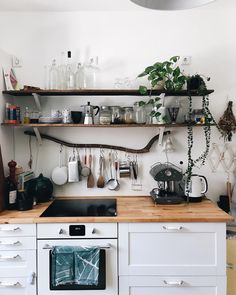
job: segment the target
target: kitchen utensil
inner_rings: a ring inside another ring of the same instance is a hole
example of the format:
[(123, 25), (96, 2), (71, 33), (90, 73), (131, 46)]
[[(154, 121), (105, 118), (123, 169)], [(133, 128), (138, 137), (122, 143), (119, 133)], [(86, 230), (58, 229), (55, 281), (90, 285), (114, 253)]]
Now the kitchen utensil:
[[(107, 183), (109, 191), (110, 190), (115, 190), (119, 189), (119, 183), (117, 179), (117, 174), (118, 166), (115, 166), (116, 174), (115, 179), (113, 176), (113, 157), (111, 151), (109, 154), (109, 162), (110, 174), (110, 178)], [(117, 160), (116, 162), (118, 163)]]
[(99, 162), (99, 176), (97, 182), (97, 187), (100, 188), (104, 188), (105, 184), (105, 179), (103, 173), (104, 175), (104, 158), (100, 153)]
[(73, 157), (70, 157), (68, 164), (68, 182), (77, 182), (79, 181), (78, 160), (75, 154), (75, 149), (73, 149)]
[(94, 175), (93, 177), (92, 169), (92, 165), (93, 157), (91, 152), (91, 148), (90, 150), (89, 159), (89, 164), (90, 174), (88, 175), (87, 182), (87, 188), (93, 188), (95, 184)]
[(31, 210), (33, 206), (33, 202), (34, 200), (33, 195), (31, 195), (24, 190), (19, 190), (17, 193), (16, 209), (20, 211), (22, 211)]
[(81, 175), (82, 169), (82, 165), (80, 155), (78, 147), (76, 150), (77, 154), (78, 167), (79, 181), (83, 180), (82, 179), (82, 173)]
[(142, 189), (142, 184), (140, 178), (138, 176), (138, 166), (137, 159), (136, 157), (136, 161), (133, 161), (130, 163), (131, 167), (131, 189), (134, 191), (141, 191)]
[(45, 202), (49, 201), (52, 197), (53, 189), (53, 185), (49, 178), (43, 176), (42, 172), (37, 178), (33, 179), (33, 186), (34, 196), (35, 196), (38, 203)]
[(1, 148), (1, 144), (0, 146), (0, 212), (2, 212), (5, 208), (5, 203), (4, 199), (5, 191), (5, 181), (4, 170), (2, 157)]
[(59, 166), (53, 169), (51, 176), (51, 178), (54, 184), (59, 185), (65, 185), (63, 184), (67, 183), (68, 177), (68, 173), (67, 168), (66, 166), (62, 166), (62, 146), (60, 147), (59, 160)]
[(190, 179), (189, 183), (186, 183), (185, 188), (185, 194), (188, 198), (190, 202), (198, 202), (202, 201), (202, 198), (207, 191), (208, 189), (208, 185), (206, 177), (201, 175), (193, 174)]
[(90, 169), (87, 165), (87, 149), (85, 149), (84, 159), (84, 163), (81, 170), (81, 175), (85, 177), (88, 177), (90, 173)]
[[(84, 124), (94, 124), (94, 118), (98, 113), (100, 109), (98, 106), (94, 106), (89, 103), (91, 102), (87, 102), (87, 105), (82, 105), (83, 108), (84, 106), (84, 113), (85, 115), (84, 120)], [(95, 113), (94, 115), (94, 110), (98, 110)]]

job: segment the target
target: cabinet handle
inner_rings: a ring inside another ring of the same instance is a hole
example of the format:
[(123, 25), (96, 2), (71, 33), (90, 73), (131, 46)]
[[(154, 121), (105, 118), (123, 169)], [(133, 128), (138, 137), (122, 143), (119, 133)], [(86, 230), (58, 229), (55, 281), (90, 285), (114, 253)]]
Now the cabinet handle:
[(12, 260), (21, 259), (21, 256), (20, 255), (10, 256), (4, 256), (0, 255), (0, 260)]
[(92, 234), (95, 234), (96, 233), (96, 229), (94, 227), (92, 230)]
[(21, 286), (20, 282), (13, 283), (9, 283), (1, 282), (0, 280), (0, 287), (22, 287), (22, 284)]
[(165, 280), (163, 281), (166, 286), (181, 286), (185, 283), (184, 282), (183, 280), (179, 281), (167, 281)]
[(14, 232), (21, 229), (19, 228), (21, 227), (17, 227), (13, 228), (0, 228), (0, 231), (5, 232)]
[(163, 226), (163, 229), (166, 230), (174, 230), (179, 231), (183, 229), (183, 227), (181, 226), (176, 226), (178, 227), (172, 226)]
[[(98, 246), (102, 249), (108, 249), (112, 248), (112, 245), (109, 243), (108, 243), (105, 245)], [(45, 244), (42, 249), (49, 250), (53, 250), (54, 246), (48, 245), (50, 244)]]
[(0, 245), (11, 246), (15, 246), (21, 243), (19, 242), (21, 241), (11, 242), (6, 242), (0, 241)]
[(64, 234), (64, 230), (61, 228), (59, 231), (59, 235), (63, 235)]
[(231, 263), (227, 263), (226, 268), (229, 269), (234, 269), (234, 265)]

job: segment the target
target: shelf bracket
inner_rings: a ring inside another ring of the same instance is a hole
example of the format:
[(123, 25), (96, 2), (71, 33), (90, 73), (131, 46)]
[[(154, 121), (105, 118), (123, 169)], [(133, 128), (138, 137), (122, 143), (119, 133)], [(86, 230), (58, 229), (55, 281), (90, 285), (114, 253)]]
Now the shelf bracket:
[(163, 138), (165, 130), (165, 127), (159, 127), (159, 134), (158, 145), (162, 146), (163, 142)]
[(39, 144), (40, 145), (42, 145), (42, 138), (38, 128), (34, 127), (33, 129), (36, 137)]
[(35, 103), (39, 111), (41, 111), (41, 110), (40, 95), (36, 93), (32, 93), (33, 97), (34, 97)]

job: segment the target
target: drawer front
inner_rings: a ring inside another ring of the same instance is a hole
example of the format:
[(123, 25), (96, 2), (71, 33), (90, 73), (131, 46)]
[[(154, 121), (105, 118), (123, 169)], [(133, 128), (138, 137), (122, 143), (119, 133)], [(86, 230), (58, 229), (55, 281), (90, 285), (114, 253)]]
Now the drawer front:
[(36, 236), (36, 224), (0, 224), (0, 237), (4, 237), (19, 236)]
[(20, 277), (24, 276), (25, 277), (34, 272), (36, 273), (36, 250), (29, 250), (23, 251), (1, 251), (0, 254), (0, 277)]
[[(94, 238), (117, 238), (117, 224), (115, 223), (80, 223), (68, 224), (64, 223), (66, 224), (39, 224), (37, 225), (38, 239), (53, 238), (69, 238), (73, 239)], [(70, 233), (70, 226), (76, 226), (76, 225), (81, 227), (82, 228), (81, 235), (77, 236), (71, 236)]]
[(226, 295), (226, 277), (156, 277), (128, 276), (121, 276), (119, 280), (119, 286), (120, 294), (125, 295), (142, 295), (146, 294), (151, 295), (155, 295), (159, 294), (164, 295)]
[(28, 249), (31, 250), (36, 249), (36, 237), (0, 237), (0, 250), (15, 251), (20, 250), (24, 250)]
[(4, 278), (0, 277), (0, 294), (3, 295), (36, 295), (36, 288), (35, 279), (31, 282), (29, 282), (29, 278), (24, 278), (20, 277), (16, 278), (8, 277), (10, 278)]
[(228, 239), (227, 242), (227, 259), (228, 263), (236, 264), (236, 240), (232, 240)]
[(119, 224), (119, 251), (120, 274), (123, 275), (211, 275), (226, 275), (226, 251), (225, 228), (225, 224), (197, 224), (187, 223), (181, 224), (171, 223), (167, 224), (153, 223), (136, 223), (132, 224)]

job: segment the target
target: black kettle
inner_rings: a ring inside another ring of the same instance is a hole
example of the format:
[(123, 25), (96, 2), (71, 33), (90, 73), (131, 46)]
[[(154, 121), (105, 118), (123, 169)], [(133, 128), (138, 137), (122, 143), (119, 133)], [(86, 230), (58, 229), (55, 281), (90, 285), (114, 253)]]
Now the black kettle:
[(42, 173), (35, 179), (29, 181), (29, 184), (27, 188), (28, 192), (35, 198), (37, 203), (40, 203), (49, 201), (52, 199), (53, 189), (53, 185), (50, 179), (46, 177), (44, 177)]

